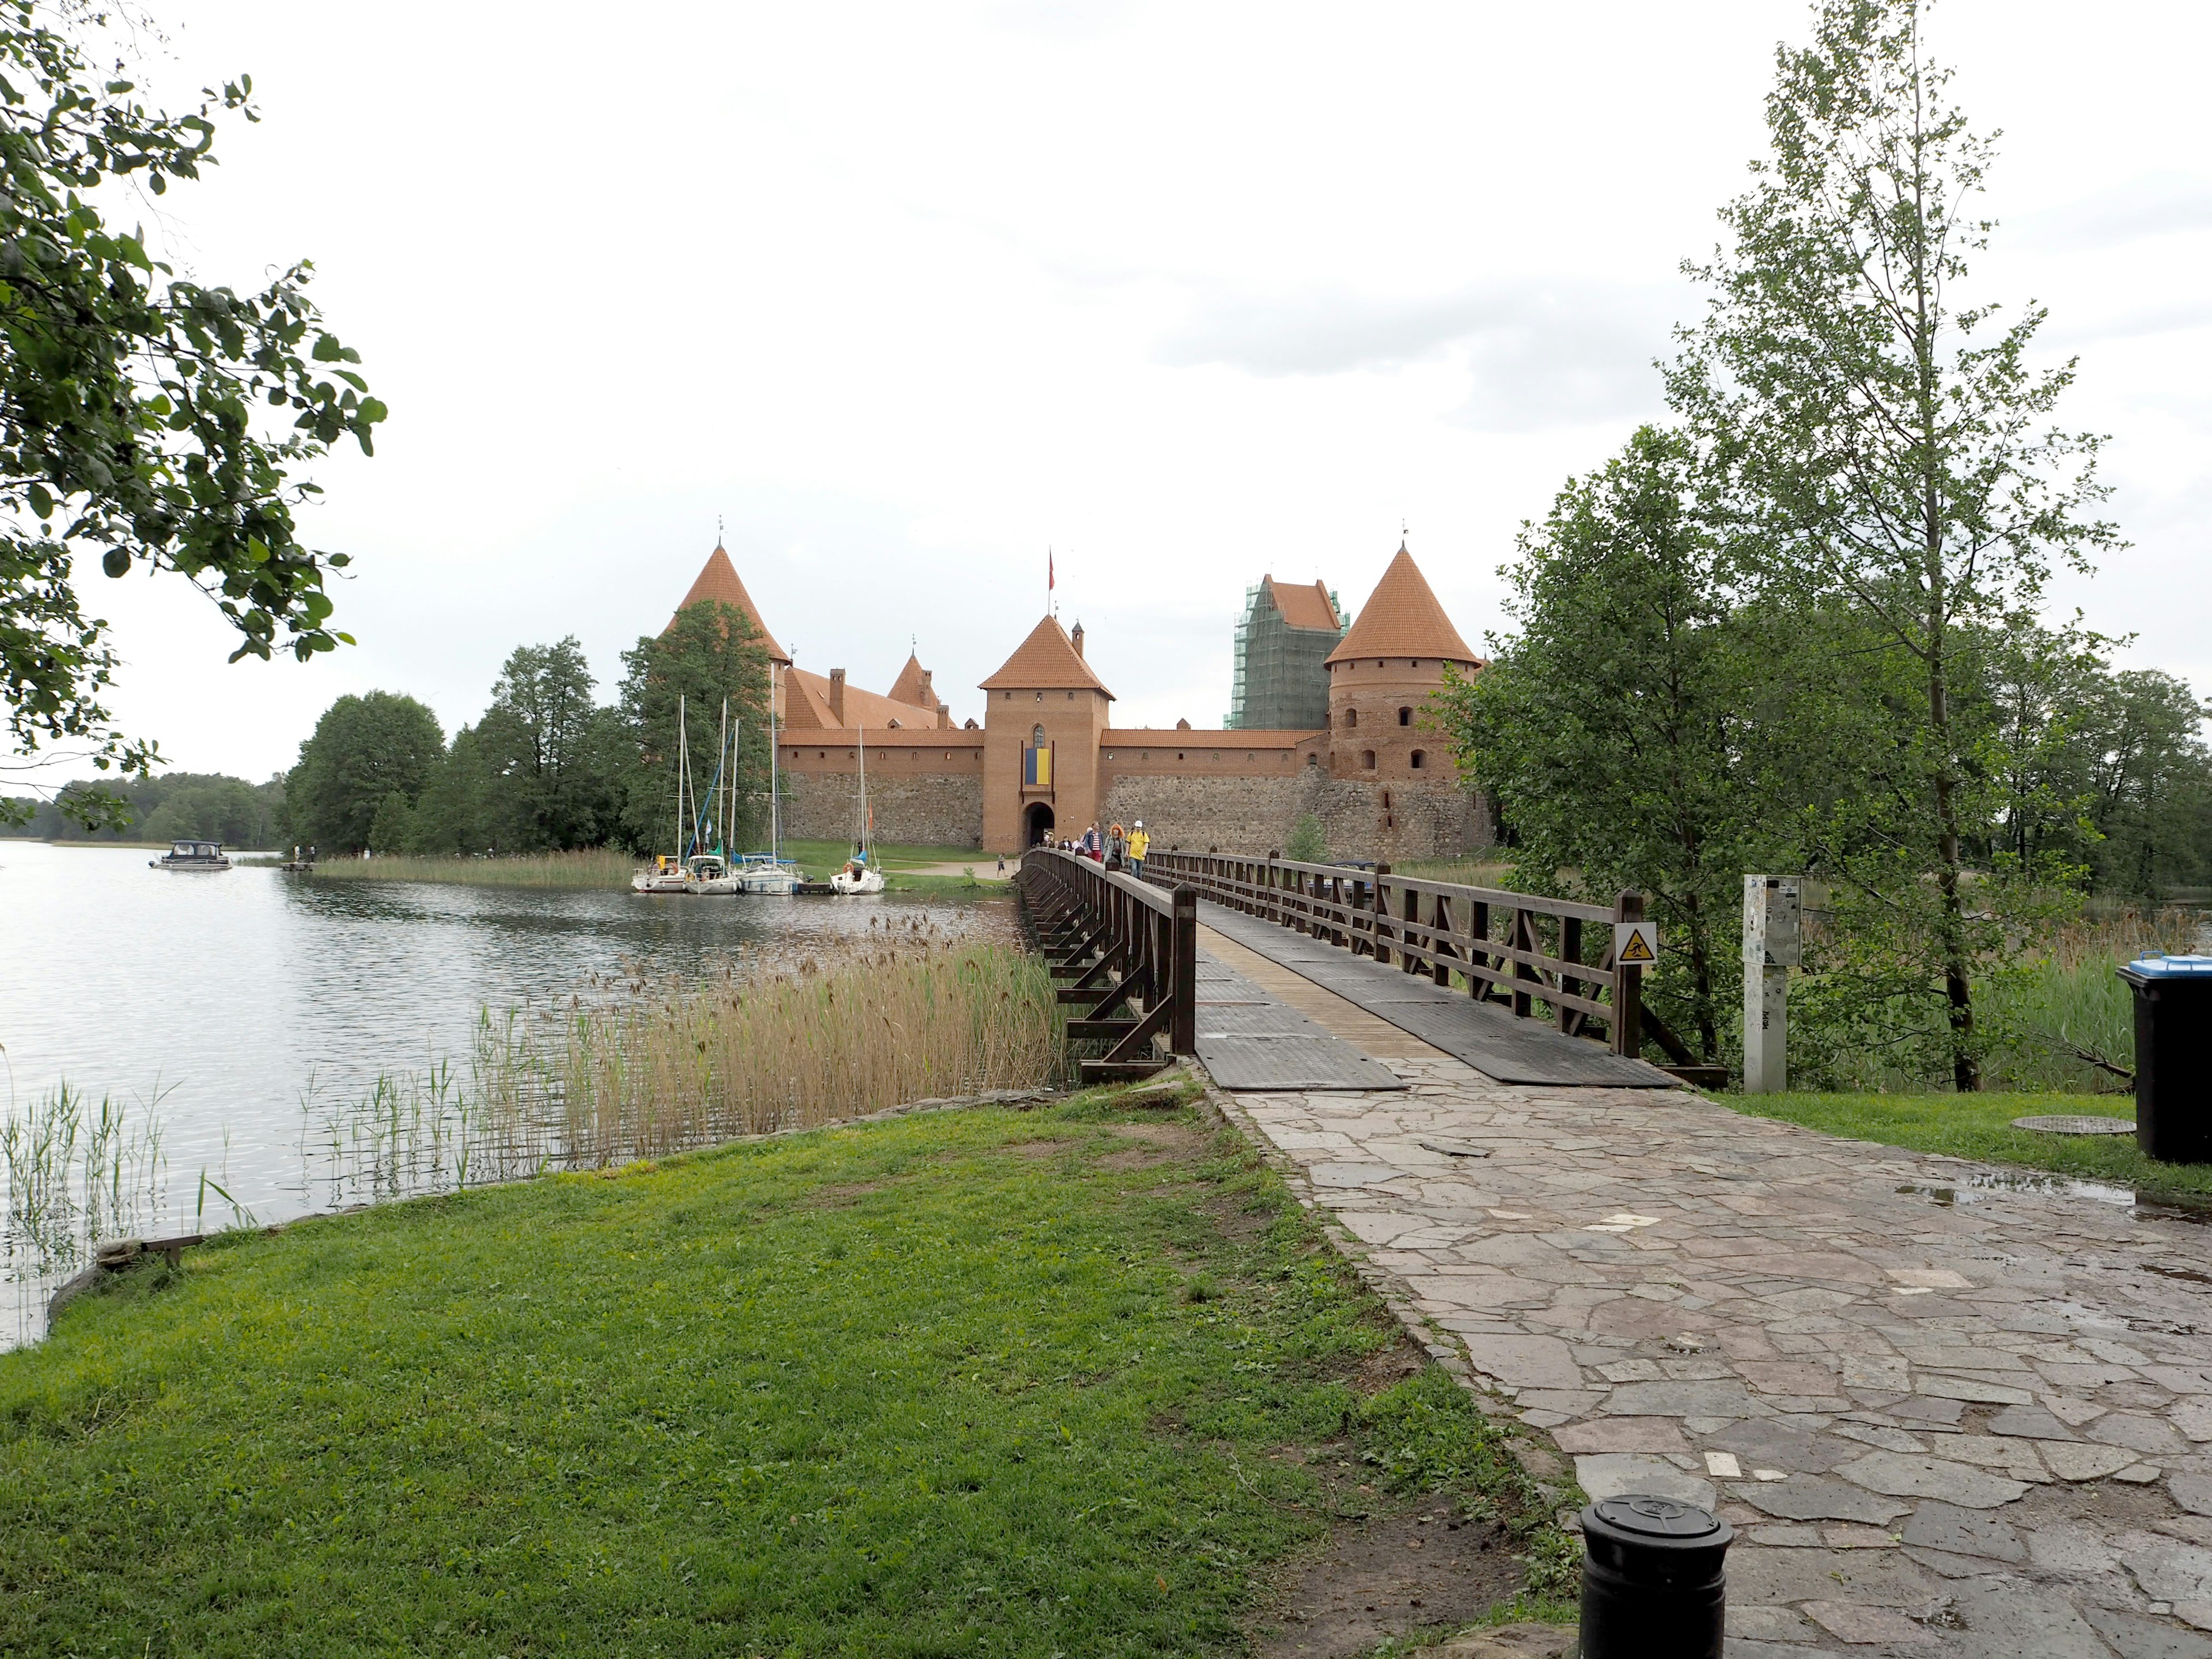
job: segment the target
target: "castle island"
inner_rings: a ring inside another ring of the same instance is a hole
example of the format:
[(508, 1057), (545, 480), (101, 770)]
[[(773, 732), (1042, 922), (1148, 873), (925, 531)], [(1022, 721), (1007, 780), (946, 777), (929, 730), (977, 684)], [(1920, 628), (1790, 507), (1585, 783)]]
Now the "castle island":
[(874, 834), (884, 841), (1008, 850), (1078, 836), (1090, 824), (1145, 820), (1161, 848), (1279, 849), (1305, 814), (1322, 823), (1333, 859), (1453, 858), (1490, 839), (1486, 804), (1460, 777), (1427, 706), (1451, 665), (1464, 673), (1481, 668), (1402, 543), (1363, 609), (1348, 618), (1322, 583), (1293, 586), (1267, 577), (1251, 590), (1236, 633), (1235, 707), (1222, 729), (1116, 727), (1110, 720), (1114, 695), (1087, 656), (1085, 634), (1047, 614), (980, 688), (987, 698), (983, 718), (957, 724), (915, 653), (883, 695), (854, 686), (842, 667), (824, 676), (796, 667), (757, 607), (719, 541), (681, 605), (722, 601), (749, 617), (775, 668), (785, 833), (801, 837), (842, 839), (854, 825), (860, 746), (865, 745)]

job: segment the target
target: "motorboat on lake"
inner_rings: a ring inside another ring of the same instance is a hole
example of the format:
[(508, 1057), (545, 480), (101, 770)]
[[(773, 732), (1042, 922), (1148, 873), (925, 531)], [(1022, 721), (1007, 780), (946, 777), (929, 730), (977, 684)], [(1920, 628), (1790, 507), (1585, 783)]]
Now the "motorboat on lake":
[(149, 867), (179, 872), (204, 872), (226, 871), (231, 867), (231, 861), (224, 853), (221, 843), (210, 841), (179, 840), (173, 842), (170, 852), (158, 859), (149, 860)]

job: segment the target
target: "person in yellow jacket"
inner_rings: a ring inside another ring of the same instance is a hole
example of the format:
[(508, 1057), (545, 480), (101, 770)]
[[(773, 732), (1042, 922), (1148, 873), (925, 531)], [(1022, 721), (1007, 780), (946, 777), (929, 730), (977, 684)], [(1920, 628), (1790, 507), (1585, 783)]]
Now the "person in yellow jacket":
[(1141, 820), (1138, 820), (1134, 823), (1128, 838), (1127, 860), (1130, 873), (1141, 879), (1143, 862), (1147, 854), (1149, 847), (1149, 836)]

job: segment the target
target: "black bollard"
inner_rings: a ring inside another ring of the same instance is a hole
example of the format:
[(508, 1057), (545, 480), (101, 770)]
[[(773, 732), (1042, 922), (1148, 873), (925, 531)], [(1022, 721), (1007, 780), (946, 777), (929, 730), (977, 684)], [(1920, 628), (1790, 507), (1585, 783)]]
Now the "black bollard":
[(1724, 1556), (1734, 1534), (1727, 1522), (1692, 1505), (1655, 1496), (1630, 1494), (1601, 1500), (1581, 1512), (1584, 1544), (1579, 1653), (1584, 1659), (1723, 1659), (1724, 1616)]

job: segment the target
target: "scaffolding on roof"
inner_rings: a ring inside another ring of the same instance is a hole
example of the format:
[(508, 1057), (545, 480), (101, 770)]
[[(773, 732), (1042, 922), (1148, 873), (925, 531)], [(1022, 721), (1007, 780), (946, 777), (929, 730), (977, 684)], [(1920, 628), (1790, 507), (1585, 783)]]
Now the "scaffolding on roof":
[(1267, 578), (1246, 589), (1244, 606), (1232, 634), (1231, 708), (1224, 723), (1227, 729), (1313, 731), (1328, 726), (1328, 672), (1322, 663), (1343, 636), (1349, 622), (1334, 590), (1328, 592), (1330, 605), (1340, 623), (1334, 629), (1291, 627), (1273, 601)]

